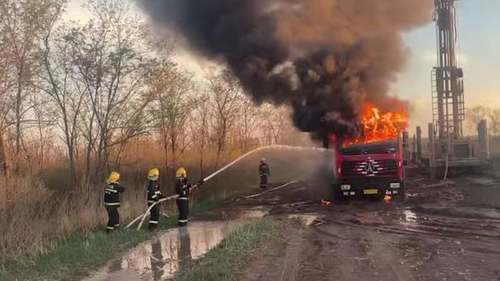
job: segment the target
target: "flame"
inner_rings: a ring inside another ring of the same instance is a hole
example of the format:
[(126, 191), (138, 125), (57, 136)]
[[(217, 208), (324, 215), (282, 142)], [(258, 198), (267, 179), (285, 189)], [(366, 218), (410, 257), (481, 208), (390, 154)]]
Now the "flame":
[(375, 105), (374, 103), (368, 102), (364, 105), (360, 121), (362, 132), (360, 136), (347, 141), (347, 144), (356, 144), (377, 142), (397, 138), (403, 130), (407, 129), (409, 120), (406, 107), (400, 102), (395, 101), (392, 107), (395, 111), (384, 111)]
[(391, 202), (393, 198), (392, 199), (392, 194), (388, 191), (387, 190), (384, 198), (384, 200), (386, 203), (390, 203)]
[(324, 200), (321, 200), (322, 205), (327, 206), (331, 206), (332, 205), (332, 201), (326, 200), (322, 199)]

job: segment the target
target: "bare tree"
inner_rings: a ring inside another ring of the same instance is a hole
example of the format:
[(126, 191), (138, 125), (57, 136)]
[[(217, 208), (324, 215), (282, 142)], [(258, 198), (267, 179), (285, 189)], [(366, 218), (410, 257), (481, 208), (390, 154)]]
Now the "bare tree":
[(28, 161), (27, 165), (30, 170), (32, 176), (36, 174), (40, 174), (44, 172), (45, 161), (48, 160), (47, 153), (47, 149), (49, 151), (50, 143), (58, 139), (59, 134), (53, 134), (52, 128), (57, 120), (54, 108), (48, 96), (43, 94), (37, 95), (30, 95), (28, 102), (32, 108), (29, 116), (33, 116), (33, 120), (25, 128), (26, 134), (31, 138), (24, 138), (22, 144), (23, 142), (24, 153), (25, 157)]
[(25, 115), (28, 113), (30, 108), (25, 103), (27, 97), (33, 89), (33, 79), (38, 69), (38, 44), (43, 37), (51, 19), (53, 18), (54, 13), (58, 13), (65, 0), (42, 0), (38, 1), (22, 0), (0, 0), (1, 28), (5, 41), (8, 45), (9, 53), (9, 62), (12, 66), (12, 75), (15, 82), (14, 89), (14, 93), (11, 97), (11, 109), (15, 131), (15, 154), (21, 153), (23, 124)]
[(146, 80), (155, 61), (148, 58), (150, 54), (149, 50), (145, 48), (143, 39), (144, 32), (142, 23), (129, 15), (130, 7), (124, 0), (94, 0), (88, 2), (93, 18), (86, 26), (74, 28), (71, 33), (66, 35), (74, 54), (72, 62), (77, 71), (79, 79), (84, 86), (82, 90), (86, 93), (89, 103), (85, 108), (91, 112), (84, 112), (87, 147), (96, 153), (96, 176), (100, 175), (105, 169), (109, 169), (111, 153), (113, 148), (122, 146), (129, 140), (147, 132), (147, 122), (143, 122), (144, 112), (149, 100), (140, 94), (145, 90)]
[(241, 101), (240, 110), (237, 122), (238, 123), (237, 130), (239, 146), (242, 152), (247, 152), (255, 142), (251, 142), (257, 138), (255, 133), (258, 129), (259, 125), (259, 111), (255, 104), (248, 97), (244, 96)]
[(281, 107), (277, 108), (270, 104), (266, 104), (261, 107), (261, 116), (263, 124), (265, 144), (269, 145), (281, 143), (283, 136), (286, 131), (287, 126), (289, 126), (289, 113), (286, 107)]
[(491, 112), (491, 109), (487, 107), (483, 106), (476, 106), (472, 108), (471, 108), (466, 111), (466, 117), (467, 117), (466, 121), (470, 130), (476, 130), (479, 122), (484, 119), (488, 119), (489, 116)]
[(202, 94), (196, 98), (197, 102), (196, 107), (192, 115), (193, 121), (191, 124), (191, 130), (193, 141), (195, 145), (198, 149), (199, 161), (200, 176), (204, 178), (205, 172), (206, 151), (209, 143), (210, 131), (209, 129), (210, 105), (209, 103), (210, 99), (209, 95), (200, 90)]
[(164, 62), (155, 72), (152, 76), (150, 87), (151, 95), (153, 102), (152, 110), (157, 119), (156, 123), (159, 130), (165, 153), (166, 167), (168, 167), (168, 153), (170, 147), (171, 162), (174, 169), (177, 165), (177, 153), (185, 149), (186, 143), (182, 141), (185, 137), (188, 118), (194, 107), (194, 102), (191, 95), (193, 83), (189, 77), (179, 72), (172, 63)]
[[(75, 85), (77, 82), (75, 70), (72, 65), (73, 51), (70, 37), (67, 37), (67, 31), (61, 28), (52, 39), (50, 31), (44, 40), (42, 55), (44, 73), (42, 74), (45, 84), (42, 88), (45, 93), (50, 97), (55, 106), (56, 110), (57, 124), (64, 136), (69, 165), (69, 177), (73, 185), (77, 184), (76, 162), (77, 148), (78, 150), (79, 117), (85, 100), (85, 96)], [(55, 17), (52, 26), (56, 23), (57, 17)]]
[(493, 109), (489, 114), (489, 120), (491, 133), (495, 135), (499, 135), (500, 133), (500, 109)]
[(216, 149), (216, 166), (218, 166), (220, 162), (222, 154), (226, 148), (226, 143), (228, 139), (228, 135), (234, 124), (239, 112), (238, 108), (239, 108), (242, 90), (238, 81), (233, 75), (226, 71), (219, 75), (210, 79), (211, 99), (213, 136)]
[(10, 51), (5, 30), (4, 20), (5, 14), (0, 12), (0, 175), (5, 175), (7, 170), (7, 161), (5, 152), (4, 139), (4, 133), (7, 127), (7, 120), (6, 120), (8, 111), (7, 96), (13, 86), (13, 80), (10, 74)]

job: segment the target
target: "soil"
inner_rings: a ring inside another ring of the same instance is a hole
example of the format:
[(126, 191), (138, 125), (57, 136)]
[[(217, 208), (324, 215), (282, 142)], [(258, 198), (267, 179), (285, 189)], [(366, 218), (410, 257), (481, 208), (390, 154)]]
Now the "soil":
[[(252, 202), (257, 205), (270, 207), (272, 215), (288, 221), (292, 218), (314, 217), (313, 221), (305, 219), (300, 223), (288, 223), (278, 243), (274, 243), (264, 256), (258, 258), (245, 271), (243, 281), (311, 280), (366, 281), (370, 280), (385, 281), (397, 280), (404, 281), (444, 280), (457, 281), (500, 281), (500, 268), (498, 264), (500, 257), (500, 182), (478, 176), (456, 178), (444, 185), (417, 174), (408, 179), (407, 189), (408, 199), (404, 202), (359, 199), (346, 203), (333, 202), (329, 207), (320, 201), (324, 198), (325, 184), (312, 178), (289, 189), (265, 194)], [(239, 203), (251, 205), (252, 201)]]
[[(358, 199), (343, 203), (333, 201), (331, 191), (332, 176), (331, 157), (330, 153), (303, 151), (294, 152), (276, 151), (258, 155), (242, 163), (208, 185), (205, 196), (216, 196), (219, 192), (221, 198), (230, 198), (222, 207), (194, 218), (194, 223), (185, 234), (172, 230), (158, 239), (161, 243), (148, 241), (115, 263), (119, 264), (112, 270), (106, 269), (100, 278), (90, 280), (128, 280), (122, 276), (137, 276), (135, 280), (170, 280), (182, 266), (201, 256), (220, 241), (224, 235), (211, 235), (204, 223), (225, 225), (229, 221), (254, 217), (270, 216), (283, 222), (283, 230), (275, 242), (266, 244), (261, 255), (256, 257), (243, 271), (242, 281), (293, 281), (297, 280), (312, 281), (332, 280), (343, 281), (500, 281), (500, 183), (497, 179), (478, 175), (462, 175), (445, 183), (431, 180), (417, 169), (411, 172), (407, 181), (407, 198), (404, 202), (366, 199)], [(258, 187), (258, 179), (255, 168), (262, 155), (270, 161), (272, 188), (291, 183), (285, 187), (254, 196), (262, 192)], [(204, 249), (197, 254), (181, 255), (183, 248), (189, 253), (196, 249)], [(218, 237), (213, 243), (205, 244), (206, 237)], [(138, 256), (138, 262), (130, 262), (130, 256)], [(170, 255), (166, 249), (173, 249), (174, 254)], [(214, 231), (218, 233), (220, 228), (216, 226)], [(163, 253), (156, 257), (153, 252)]]

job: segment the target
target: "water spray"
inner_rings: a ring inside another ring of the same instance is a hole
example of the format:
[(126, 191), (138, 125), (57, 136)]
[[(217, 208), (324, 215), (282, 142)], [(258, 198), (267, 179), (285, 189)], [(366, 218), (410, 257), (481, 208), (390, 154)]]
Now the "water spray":
[[(257, 148), (251, 151), (244, 154), (215, 172), (204, 178), (202, 182), (207, 182), (236, 164), (251, 155), (266, 149), (273, 149), (280, 150), (278, 149), (293, 150), (305, 150), (328, 151), (328, 150), (324, 148), (314, 147), (302, 147), (282, 145), (272, 145), (270, 146), (265, 146)], [(130, 222), (126, 227), (127, 228), (131, 227), (140, 220), (137, 230), (141, 229), (142, 226), (148, 214), (150, 213), (151, 209), (159, 204), (170, 201), (175, 200), (180, 196), (176, 195), (173, 195), (168, 197), (160, 199), (159, 201), (154, 203), (142, 214)], [(283, 188), (299, 181), (293, 181), (278, 188)], [(198, 185), (194, 185), (193, 189), (198, 188)]]

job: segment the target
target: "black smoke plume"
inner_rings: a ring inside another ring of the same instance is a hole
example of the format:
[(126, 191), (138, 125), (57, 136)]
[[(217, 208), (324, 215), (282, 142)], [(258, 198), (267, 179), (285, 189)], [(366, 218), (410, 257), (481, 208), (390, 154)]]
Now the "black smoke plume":
[(431, 20), (433, 0), (137, 0), (139, 4), (151, 17), (155, 23), (181, 31), (193, 47), (207, 57), (223, 58), (232, 72), (239, 78), (243, 86), (257, 103), (266, 101), (278, 104), (288, 103), (294, 108), (293, 121), (299, 129), (322, 136), (332, 132), (341, 135), (358, 135), (358, 118), (361, 107), (365, 101), (371, 101), (381, 107), (385, 106), (390, 83), (395, 80), (405, 61), (406, 51), (402, 39), (403, 33)]

